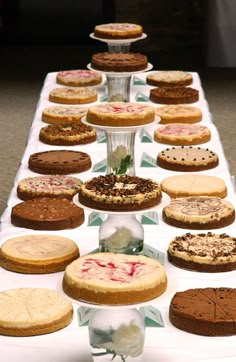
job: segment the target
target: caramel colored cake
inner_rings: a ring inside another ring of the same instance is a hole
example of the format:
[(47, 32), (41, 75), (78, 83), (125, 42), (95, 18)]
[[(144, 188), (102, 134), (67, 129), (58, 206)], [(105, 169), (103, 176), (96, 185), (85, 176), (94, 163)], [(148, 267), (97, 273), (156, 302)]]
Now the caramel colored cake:
[(83, 209), (77, 206), (71, 201), (67, 199), (63, 198), (51, 198), (43, 197), (25, 201), (16, 205), (12, 208), (11, 217), (11, 221), (13, 225), (20, 227), (37, 230), (55, 230), (72, 229), (77, 227), (81, 225), (84, 221), (84, 213)]
[(30, 155), (28, 165), (29, 169), (37, 173), (44, 174), (61, 174), (78, 173), (86, 171), (91, 168), (91, 161), (90, 156), (86, 153), (77, 151), (67, 150), (53, 150), (51, 151), (47, 151), (36, 153)]
[(188, 172), (192, 172), (206, 170), (214, 168), (218, 165), (219, 162), (217, 154), (207, 148), (208, 149), (197, 147), (187, 147), (181, 146), (183, 147), (173, 147), (163, 150), (158, 154), (157, 159), (157, 165), (165, 169), (176, 171)]
[(84, 124), (79, 124), (65, 123), (67, 124), (55, 125), (49, 125), (45, 127), (41, 128), (39, 135), (39, 140), (47, 144), (65, 146), (75, 145), (86, 144), (96, 141), (96, 133), (95, 129), (91, 127)]
[(164, 105), (166, 106), (161, 106), (157, 108), (155, 108), (155, 114), (161, 118), (160, 123), (163, 124), (176, 123), (193, 124), (201, 121), (202, 119), (202, 113), (200, 109), (196, 107), (185, 105)]
[(188, 233), (182, 236), (178, 236), (170, 242), (168, 249), (168, 259), (171, 263), (180, 268), (201, 272), (224, 272), (231, 271), (236, 269), (236, 238), (225, 234), (215, 234), (208, 232), (209, 233), (193, 234)]
[(163, 208), (163, 220), (169, 225), (181, 228), (192, 229), (204, 230), (209, 229), (216, 229), (220, 228), (225, 227), (233, 223), (235, 219), (235, 211), (233, 205), (228, 201), (217, 197), (199, 196), (194, 196), (196, 197), (191, 197), (172, 199), (170, 203)]
[(170, 176), (162, 180), (161, 184), (161, 188), (163, 192), (167, 193), (171, 198), (175, 198), (193, 196), (214, 196), (224, 198), (227, 194), (227, 188), (223, 179), (219, 178), (215, 176), (201, 175), (191, 173), (191, 174), (178, 175)]
[(87, 114), (87, 121), (93, 124), (105, 126), (119, 127), (144, 125), (154, 121), (155, 115), (154, 108), (148, 104), (135, 102), (110, 102), (96, 105), (90, 107)]
[(73, 309), (72, 304), (61, 297), (56, 291), (44, 288), (18, 288), (0, 292), (0, 335), (23, 337), (26, 336), (33, 336), (51, 333), (61, 329), (65, 327), (71, 323), (73, 315)]
[(197, 102), (199, 99), (199, 94), (198, 90), (195, 89), (190, 87), (178, 86), (172, 87), (174, 86), (170, 86), (168, 87), (162, 87), (154, 88), (150, 90), (150, 95), (149, 97), (152, 102), (162, 104), (174, 104), (193, 103)]
[(111, 305), (115, 305), (130, 304), (147, 301), (159, 296), (166, 290), (167, 284), (167, 279), (164, 267), (156, 260), (142, 255), (131, 255), (107, 253), (104, 252), (87, 255), (80, 258), (68, 265), (64, 273), (63, 284), (64, 293), (77, 300), (83, 300), (91, 303)]
[(173, 124), (161, 125), (155, 129), (154, 134), (154, 140), (157, 142), (172, 145), (179, 145), (177, 146), (186, 145), (195, 145), (204, 143), (209, 141), (211, 137), (211, 133), (208, 127), (201, 125), (191, 124), (171, 123)]
[(80, 69), (76, 70), (72, 70), (60, 71), (57, 74), (56, 79), (56, 83), (68, 86), (82, 86), (82, 87), (98, 85), (102, 82), (102, 77), (101, 73), (86, 69)]
[(192, 84), (193, 79), (191, 74), (187, 72), (183, 71), (156, 71), (158, 72), (153, 72), (148, 74), (146, 77), (146, 83), (150, 85), (159, 87), (166, 86), (186, 86)]
[(79, 199), (80, 203), (86, 206), (101, 210), (118, 211), (129, 211), (140, 210), (152, 207), (158, 205), (161, 200), (161, 193), (159, 184), (151, 179), (141, 178), (136, 176), (122, 175), (114, 175), (112, 174), (103, 176), (95, 177), (83, 184), (80, 189), (79, 194)]
[(100, 53), (92, 54), (91, 63), (91, 67), (98, 70), (110, 72), (133, 72), (143, 70), (147, 68), (148, 63), (147, 58), (145, 55), (138, 53), (133, 53), (111, 52), (104, 52)]
[(53, 107), (48, 107), (43, 110), (42, 115), (42, 121), (46, 123), (60, 125), (60, 124), (69, 123), (81, 123), (81, 118), (86, 116), (87, 112), (88, 109), (84, 107), (80, 106), (51, 106)]
[(0, 265), (4, 268), (16, 272), (28, 274), (40, 274), (58, 272), (64, 270), (66, 266), (79, 257), (79, 250), (75, 242), (67, 238), (54, 235), (46, 235), (44, 234), (40, 235), (34, 234), (36, 235), (24, 235), (6, 240), (1, 247), (0, 252)]
[(236, 311), (235, 307), (236, 303), (236, 289), (220, 287), (222, 288), (207, 288), (191, 289), (176, 293), (171, 301), (169, 311), (169, 317), (172, 324), (176, 327), (187, 332), (199, 335), (210, 336), (228, 336), (236, 334)]
[(24, 200), (28, 200), (33, 198), (42, 197), (64, 197), (68, 199), (72, 199), (75, 194), (78, 193), (80, 187), (83, 182), (77, 178), (71, 176), (63, 175), (44, 175), (42, 176), (30, 177), (20, 180), (17, 186), (17, 195), (20, 199)]
[(108, 24), (104, 24), (96, 25), (94, 29), (94, 36), (98, 38), (105, 39), (128, 39), (141, 37), (143, 32), (142, 26), (138, 25), (139, 24), (127, 23), (106, 23)]
[(85, 87), (62, 87), (60, 88), (56, 88), (50, 91), (49, 96), (49, 101), (57, 103), (66, 104), (83, 104), (95, 102), (97, 101), (97, 93), (96, 89)]

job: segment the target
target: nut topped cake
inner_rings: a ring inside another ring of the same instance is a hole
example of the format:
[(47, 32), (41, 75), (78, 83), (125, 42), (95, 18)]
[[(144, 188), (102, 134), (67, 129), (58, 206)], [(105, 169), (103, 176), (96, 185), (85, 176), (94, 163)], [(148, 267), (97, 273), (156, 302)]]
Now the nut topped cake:
[(94, 29), (94, 36), (98, 38), (107, 39), (128, 39), (141, 37), (143, 32), (143, 29), (141, 25), (130, 23), (106, 23), (108, 24), (104, 24), (96, 25)]
[(91, 254), (81, 257), (66, 267), (63, 279), (63, 288), (65, 293), (76, 300), (82, 300), (93, 303), (116, 305), (130, 304), (147, 301), (159, 296), (166, 290), (167, 284), (167, 279), (164, 267), (157, 260), (141, 255), (131, 255), (108, 253), (104, 252), (100, 253)]
[(112, 72), (133, 72), (143, 70), (147, 68), (148, 62), (147, 58), (145, 55), (138, 53), (133, 53), (111, 52), (103, 52), (101, 53), (97, 53), (92, 55), (91, 61), (91, 65), (94, 69), (103, 71)]
[(149, 97), (152, 102), (162, 104), (175, 104), (194, 103), (198, 101), (199, 99), (199, 94), (198, 90), (190, 87), (180, 86), (165, 86), (167, 87), (162, 87), (154, 88), (150, 90), (150, 95)]
[(232, 237), (224, 233), (222, 234), (216, 234), (209, 232), (205, 233), (195, 234), (187, 233), (184, 235), (175, 237), (170, 243), (167, 252), (169, 261), (176, 266), (180, 268), (201, 272), (224, 272), (234, 270), (236, 269), (236, 237)]
[(192, 197), (180, 198), (172, 199), (168, 205), (164, 207), (162, 213), (164, 221), (168, 224), (177, 227), (189, 229), (216, 229), (224, 227), (229, 225), (233, 223), (235, 219), (235, 211), (233, 205), (228, 201), (217, 197), (199, 196)]
[(115, 175), (111, 174), (109, 175), (95, 177), (85, 182), (81, 187), (79, 193), (79, 199), (80, 203), (86, 206), (100, 210), (121, 211), (135, 211), (153, 207), (159, 204), (161, 200), (161, 192), (159, 184), (151, 179), (141, 178), (136, 176), (122, 175)]

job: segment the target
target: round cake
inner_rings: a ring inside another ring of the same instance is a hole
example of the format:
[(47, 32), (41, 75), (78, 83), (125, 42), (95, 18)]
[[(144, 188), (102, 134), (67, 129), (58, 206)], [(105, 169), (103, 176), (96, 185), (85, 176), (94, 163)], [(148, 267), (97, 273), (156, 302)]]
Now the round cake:
[(64, 197), (68, 199), (72, 199), (75, 194), (78, 193), (80, 187), (82, 183), (82, 181), (74, 177), (65, 175), (46, 175), (42, 176), (30, 177), (20, 180), (17, 186), (17, 195), (20, 199), (24, 200), (28, 200), (33, 198), (42, 197)]
[(108, 24), (104, 24), (96, 25), (94, 28), (94, 36), (98, 38), (107, 39), (128, 39), (141, 37), (143, 32), (143, 29), (141, 25), (130, 23), (106, 23)]
[(78, 124), (67, 123), (59, 125), (49, 125), (45, 127), (41, 128), (39, 135), (39, 140), (47, 144), (65, 146), (75, 145), (86, 144), (96, 141), (96, 133), (95, 129), (89, 126), (82, 124)]
[(149, 98), (152, 102), (162, 104), (175, 104), (194, 103), (198, 101), (199, 99), (199, 94), (198, 90), (195, 89), (190, 87), (180, 86), (169, 86), (167, 87), (160, 87), (151, 89)]
[(144, 125), (154, 121), (155, 115), (154, 108), (148, 104), (135, 102), (111, 102), (95, 105), (90, 107), (87, 114), (87, 121), (92, 124), (107, 126), (118, 127), (133, 126)]
[(31, 154), (29, 158), (28, 165), (29, 169), (35, 172), (42, 174), (61, 174), (78, 173), (86, 171), (91, 168), (91, 161), (90, 156), (86, 153), (77, 151), (67, 150), (53, 150), (51, 151), (47, 151)]
[(43, 110), (42, 115), (42, 121), (46, 123), (60, 125), (58, 124), (71, 123), (81, 123), (81, 118), (85, 116), (86, 116), (87, 112), (88, 109), (84, 107), (80, 106), (51, 106), (53, 107), (48, 107)]
[(201, 175), (191, 173), (191, 174), (178, 175), (170, 176), (162, 180), (160, 185), (163, 192), (167, 193), (171, 198), (175, 198), (193, 196), (214, 196), (224, 198), (227, 194), (227, 188), (224, 180), (215, 176)]
[(57, 272), (65, 270), (66, 266), (79, 257), (79, 250), (75, 242), (67, 238), (54, 235), (36, 235), (24, 235), (6, 240), (2, 245), (0, 251), (0, 265), (4, 268), (16, 272), (28, 274), (40, 274)]
[(156, 142), (173, 145), (195, 145), (204, 143), (209, 141), (211, 137), (211, 133), (208, 127), (201, 125), (191, 124), (171, 123), (173, 124), (161, 125), (155, 129), (154, 134), (154, 139)]
[(169, 317), (172, 324), (176, 327), (187, 332), (199, 335), (210, 336), (228, 336), (236, 334), (235, 322), (236, 318), (236, 311), (235, 307), (236, 301), (236, 289), (220, 287), (221, 288), (199, 288), (186, 290), (175, 294), (171, 301), (169, 311)]
[(214, 168), (218, 165), (219, 161), (216, 153), (208, 149), (198, 147), (186, 146), (187, 147), (181, 146), (183, 147), (173, 147), (163, 150), (158, 154), (157, 159), (157, 165), (165, 169), (176, 171), (188, 172), (192, 172), (206, 170)]
[(70, 86), (82, 86), (82, 87), (98, 85), (102, 82), (102, 77), (101, 73), (86, 69), (76, 69), (78, 70), (73, 70), (59, 71), (56, 76), (56, 82), (63, 85)]
[(55, 230), (72, 229), (77, 227), (81, 225), (84, 221), (84, 213), (83, 209), (77, 206), (71, 201), (67, 199), (63, 198), (53, 198), (43, 197), (25, 201), (15, 205), (12, 209), (11, 214), (11, 221), (14, 226), (37, 230)]
[(83, 104), (95, 102), (97, 101), (97, 93), (96, 89), (85, 87), (62, 87), (60, 88), (56, 88), (50, 91), (49, 96), (49, 101), (57, 103), (66, 104)]
[(156, 71), (158, 72), (153, 72), (149, 73), (146, 77), (146, 83), (150, 85), (159, 87), (166, 86), (186, 86), (192, 84), (193, 79), (191, 74), (189, 72), (181, 71)]
[(225, 227), (233, 223), (235, 219), (235, 211), (233, 205), (228, 201), (217, 197), (203, 196), (194, 196), (192, 197), (180, 198), (172, 199), (170, 203), (163, 208), (162, 216), (164, 221), (169, 225), (181, 228), (192, 229), (200, 229), (204, 230), (209, 229), (216, 229), (220, 228)]
[(156, 260), (142, 255), (131, 255), (108, 253), (104, 252), (87, 255), (80, 258), (68, 265), (65, 270), (63, 280), (63, 289), (66, 294), (77, 300), (83, 300), (92, 303), (109, 305), (114, 305), (131, 304), (150, 300), (160, 295), (166, 290), (167, 284), (167, 279), (164, 267)]
[(93, 208), (101, 210), (118, 211), (135, 211), (153, 207), (159, 204), (161, 200), (161, 193), (159, 184), (151, 179), (142, 178), (135, 176), (110, 174), (108, 175), (95, 177), (85, 182), (81, 187), (79, 193), (79, 202), (84, 205)]
[(51, 333), (61, 329), (65, 327), (71, 323), (73, 315), (73, 309), (72, 304), (60, 296), (56, 291), (44, 288), (18, 288), (0, 292), (0, 335), (23, 337), (26, 336), (33, 336)]
[(174, 238), (169, 244), (167, 253), (168, 255), (168, 259), (171, 263), (180, 268), (201, 272), (224, 272), (231, 271), (236, 269), (236, 238), (225, 234), (214, 234), (210, 232), (206, 233), (196, 234), (186, 233), (185, 235)]
[(155, 114), (160, 117), (160, 124), (178, 123), (191, 124), (199, 122), (202, 120), (202, 113), (200, 109), (196, 107), (186, 105), (164, 105), (166, 106), (161, 106), (157, 108), (155, 108)]
[(148, 65), (147, 57), (145, 55), (138, 53), (133, 53), (111, 52), (104, 52), (100, 53), (96, 53), (92, 55), (91, 62), (91, 67), (97, 70), (105, 71), (110, 72), (134, 72), (146, 69)]

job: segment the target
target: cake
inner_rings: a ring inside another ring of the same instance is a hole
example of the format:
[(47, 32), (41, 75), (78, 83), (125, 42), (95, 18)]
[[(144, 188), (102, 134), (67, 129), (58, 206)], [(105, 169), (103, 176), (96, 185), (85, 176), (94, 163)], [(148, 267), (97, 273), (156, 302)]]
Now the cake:
[(129, 39), (141, 37), (143, 32), (142, 26), (137, 24), (129, 23), (108, 23), (106, 24), (100, 24), (95, 26), (94, 29), (94, 36), (98, 38), (105, 39)]
[(208, 127), (201, 125), (191, 124), (171, 123), (173, 124), (161, 125), (155, 129), (154, 134), (154, 140), (157, 142), (172, 145), (195, 145), (204, 143), (209, 141), (211, 137), (211, 133)]
[(161, 194), (160, 187), (158, 183), (150, 179), (137, 177), (138, 176), (120, 175), (109, 174), (109, 175), (95, 177), (85, 182), (81, 187), (79, 193), (79, 202), (84, 205), (93, 208), (101, 210), (118, 211), (132, 211), (141, 210), (155, 206), (159, 204), (161, 200)]
[(228, 201), (217, 197), (203, 196), (195, 196), (191, 197), (181, 198), (172, 199), (170, 203), (164, 207), (162, 212), (163, 220), (169, 225), (181, 228), (192, 229), (204, 230), (209, 229), (216, 229), (220, 228), (225, 227), (233, 223), (235, 219), (235, 211), (233, 205)]
[(219, 162), (217, 154), (207, 148), (194, 147), (190, 146), (174, 147), (165, 149), (160, 152), (157, 157), (157, 165), (165, 169), (171, 170), (173, 171), (192, 172), (206, 170), (214, 168), (218, 165)]
[(66, 294), (75, 299), (97, 304), (114, 305), (130, 304), (147, 301), (159, 296), (166, 290), (167, 284), (167, 279), (164, 267), (156, 260), (142, 255), (131, 255), (107, 253), (105, 252), (86, 255), (76, 260), (66, 267), (63, 279), (63, 289)]
[(55, 235), (48, 235), (44, 234), (40, 235), (37, 234), (33, 235), (28, 235), (28, 234), (6, 240), (2, 245), (0, 251), (0, 264), (2, 267), (11, 271), (28, 274), (40, 274), (58, 272), (64, 270), (66, 266), (79, 257), (79, 250), (75, 242), (74, 242), (68, 238)]
[(135, 102), (111, 102), (107, 103), (104, 103), (92, 106), (88, 110), (87, 117), (87, 121), (92, 124), (107, 126), (118, 127), (133, 126), (144, 125), (154, 121), (155, 115), (154, 108), (148, 104)]
[(29, 169), (37, 173), (44, 174), (61, 174), (78, 173), (86, 171), (91, 168), (91, 161), (90, 156), (86, 153), (78, 151), (66, 150), (53, 150), (51, 151), (47, 151), (35, 153), (30, 155), (29, 159), (28, 164)]
[(58, 124), (71, 123), (81, 123), (81, 118), (85, 117), (87, 113), (87, 108), (80, 106), (52, 106), (44, 109), (42, 113), (42, 121), (46, 123), (60, 125)]
[(160, 87), (151, 89), (150, 92), (149, 98), (152, 102), (162, 104), (174, 104), (193, 103), (197, 102), (199, 99), (199, 94), (198, 90), (190, 87), (180, 86), (169, 86), (167, 87)]
[(191, 289), (176, 293), (171, 300), (169, 311), (169, 317), (172, 324), (176, 327), (187, 332), (199, 335), (210, 336), (228, 336), (236, 334), (236, 311), (235, 307), (236, 301), (236, 289), (232, 288), (221, 287), (219, 288), (201, 288)]
[(56, 88), (51, 90), (49, 94), (49, 101), (52, 102), (64, 104), (83, 104), (95, 102), (97, 101), (97, 93), (96, 89), (87, 87), (62, 87), (60, 88)]
[(64, 197), (68, 199), (72, 199), (75, 194), (78, 193), (80, 187), (83, 182), (79, 179), (71, 176), (65, 175), (42, 175), (44, 176), (28, 177), (19, 181), (17, 187), (17, 195), (20, 199), (24, 200), (28, 200), (33, 198), (42, 197)]
[(176, 123), (193, 124), (201, 121), (202, 119), (202, 114), (201, 110), (197, 107), (195, 107), (187, 105), (166, 105), (155, 108), (155, 113), (159, 118), (160, 116), (160, 124)]
[(92, 55), (91, 62), (91, 67), (97, 70), (108, 72), (134, 72), (146, 69), (148, 65), (147, 57), (145, 55), (138, 53), (134, 53), (128, 52), (130, 53), (114, 52), (102, 52), (100, 53), (96, 53)]
[(96, 133), (95, 129), (91, 127), (84, 124), (68, 123), (58, 125), (49, 125), (45, 127), (41, 128), (39, 135), (39, 140), (47, 144), (65, 146), (75, 145), (86, 144), (96, 141)]
[(56, 291), (44, 288), (19, 288), (2, 291), (0, 293), (0, 335), (21, 337), (28, 336), (33, 336), (51, 333), (61, 329), (65, 327), (71, 323), (73, 315), (73, 309), (72, 304), (61, 297)]
[(189, 72), (183, 71), (173, 71), (169, 70), (171, 71), (158, 71), (147, 74), (146, 79), (146, 84), (158, 87), (167, 86), (186, 86), (192, 84), (193, 79), (191, 74)]
[(63, 198), (56, 198), (42, 197), (40, 198), (32, 199), (19, 203), (12, 207), (11, 216), (11, 221), (13, 225), (29, 229), (40, 230), (55, 230), (72, 229), (77, 227), (81, 225), (84, 221), (84, 213), (83, 209), (77, 206), (71, 201), (67, 199)]
[(56, 82), (63, 85), (70, 86), (82, 86), (80, 87), (92, 86), (100, 84), (102, 81), (102, 77), (101, 73), (86, 69), (77, 69), (75, 70), (71, 70), (59, 71), (56, 76)]
[(184, 235), (175, 237), (169, 244), (168, 249), (168, 259), (171, 263), (180, 268), (201, 272), (224, 272), (231, 271), (236, 269), (236, 238), (223, 233), (224, 234), (216, 234), (209, 232), (205, 233), (195, 234), (187, 233)]
[(162, 191), (168, 194), (171, 198), (175, 198), (193, 196), (214, 196), (224, 198), (227, 194), (227, 188), (224, 180), (218, 177), (214, 176), (202, 175), (192, 173), (190, 174), (178, 175), (170, 176), (162, 180), (160, 184)]

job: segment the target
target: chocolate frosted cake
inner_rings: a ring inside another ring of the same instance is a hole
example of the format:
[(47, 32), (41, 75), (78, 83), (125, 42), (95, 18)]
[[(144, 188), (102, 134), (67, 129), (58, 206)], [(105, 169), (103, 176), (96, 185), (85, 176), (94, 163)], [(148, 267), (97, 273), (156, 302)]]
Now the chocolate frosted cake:
[(163, 208), (162, 216), (163, 214), (163, 220), (168, 224), (177, 227), (189, 229), (216, 229), (227, 226), (234, 222), (235, 218), (235, 211), (233, 205), (228, 201), (217, 197), (199, 196), (194, 196), (196, 197), (191, 197), (172, 199), (170, 203)]
[(180, 268), (201, 272), (226, 272), (236, 269), (236, 238), (225, 234), (216, 234), (209, 232), (207, 233), (195, 234), (187, 233), (181, 236), (178, 236), (170, 242), (167, 253), (168, 255), (168, 259), (171, 263)]
[(177, 104), (192, 103), (197, 102), (199, 98), (199, 94), (198, 90), (195, 89), (190, 87), (178, 86), (169, 86), (167, 87), (162, 87), (154, 88), (150, 90), (150, 95), (149, 97), (152, 102), (162, 104)]
[(236, 334), (236, 289), (220, 287), (222, 288), (207, 288), (191, 289), (176, 293), (171, 301), (169, 311), (169, 317), (172, 324), (176, 327), (187, 332), (199, 335), (210, 336), (227, 336)]
[(83, 205), (97, 209), (115, 211), (126, 211), (141, 210), (155, 206), (161, 202), (161, 193), (159, 184), (149, 179), (142, 178), (135, 176), (123, 175), (119, 176), (117, 175), (106, 175), (104, 176), (94, 177), (94, 178), (84, 183), (80, 189), (79, 194), (79, 200)]
[(92, 56), (91, 60), (91, 64), (92, 68), (103, 71), (112, 72), (133, 72), (143, 70), (147, 67), (148, 63), (147, 58), (145, 55), (138, 53), (129, 53), (104, 52), (100, 53), (97, 53)]

